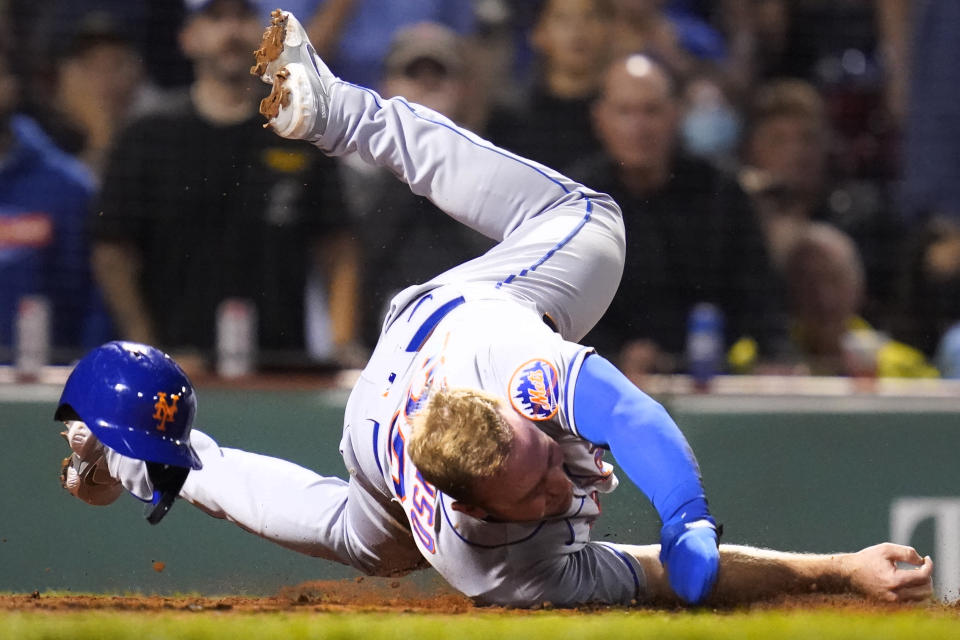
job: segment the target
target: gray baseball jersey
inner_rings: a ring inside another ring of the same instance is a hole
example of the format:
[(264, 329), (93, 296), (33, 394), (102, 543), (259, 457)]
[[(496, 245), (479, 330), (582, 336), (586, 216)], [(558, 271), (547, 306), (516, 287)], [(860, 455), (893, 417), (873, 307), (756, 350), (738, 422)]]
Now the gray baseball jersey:
[[(212, 514), (294, 550), (347, 563), (373, 575), (392, 575), (431, 565), (458, 590), (487, 602), (515, 605), (592, 602), (627, 603), (643, 595), (644, 579), (639, 563), (614, 545), (589, 541), (590, 527), (599, 514), (599, 495), (614, 489), (618, 481), (599, 450), (579, 436), (572, 407), (578, 371), (590, 349), (576, 343), (602, 315), (617, 289), (623, 265), (624, 239), (619, 210), (611, 200), (543, 166), (502, 151), (432, 111), (399, 99), (385, 100), (370, 90), (339, 82), (332, 86), (329, 121), (319, 146), (333, 156), (356, 153), (370, 164), (386, 167), (457, 220), (499, 241), (488, 253), (398, 294), (393, 300), (378, 344), (347, 403), (341, 449), (351, 480), (323, 477), (285, 461), (218, 446), (210, 437), (194, 429), (192, 441), (205, 466), (190, 475), (180, 495)], [(562, 446), (566, 471), (576, 489), (566, 513), (541, 522), (511, 523), (480, 520), (451, 509), (451, 499), (425, 481), (405, 453), (411, 419), (437, 387), (483, 388), (535, 423)], [(142, 466), (111, 453), (110, 468), (132, 492), (147, 498), (149, 489)]]

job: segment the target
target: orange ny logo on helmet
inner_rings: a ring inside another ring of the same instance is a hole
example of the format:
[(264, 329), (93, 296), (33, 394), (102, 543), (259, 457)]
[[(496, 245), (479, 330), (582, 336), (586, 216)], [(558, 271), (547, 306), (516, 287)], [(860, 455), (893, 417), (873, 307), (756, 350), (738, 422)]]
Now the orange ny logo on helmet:
[(164, 392), (157, 392), (158, 399), (154, 406), (155, 413), (152, 417), (159, 422), (155, 428), (160, 431), (165, 431), (165, 424), (173, 420), (177, 411), (177, 403), (180, 395), (176, 394), (171, 395), (172, 404), (168, 404), (167, 399), (167, 394)]

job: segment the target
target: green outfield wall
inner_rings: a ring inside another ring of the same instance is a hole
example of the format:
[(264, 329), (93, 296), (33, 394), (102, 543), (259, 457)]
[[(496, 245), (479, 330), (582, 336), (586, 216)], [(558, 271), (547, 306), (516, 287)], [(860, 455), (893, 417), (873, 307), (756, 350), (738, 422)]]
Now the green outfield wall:
[[(725, 525), (724, 541), (793, 550), (821, 552), (855, 549), (892, 538), (915, 545), (938, 562), (937, 585), (944, 595), (956, 597), (960, 584), (960, 398), (832, 397), (678, 395), (661, 397), (688, 437), (699, 459), (713, 512)], [(281, 587), (309, 580), (342, 578), (357, 575), (347, 568), (287, 551), (204, 514), (185, 503), (178, 503), (160, 526), (151, 526), (143, 519), (143, 505), (128, 495), (109, 507), (90, 507), (69, 496), (58, 484), (59, 463), (68, 451), (52, 418), (59, 389), (43, 385), (0, 385), (0, 479), (0, 591), (67, 590), (89, 592), (177, 592), (273, 594)], [(222, 444), (285, 458), (327, 475), (345, 475), (337, 449), (346, 392), (330, 391), (200, 388), (197, 424)], [(627, 543), (656, 543), (659, 524), (647, 501), (621, 473), (621, 487), (603, 501), (604, 513), (594, 529), (596, 538)]]

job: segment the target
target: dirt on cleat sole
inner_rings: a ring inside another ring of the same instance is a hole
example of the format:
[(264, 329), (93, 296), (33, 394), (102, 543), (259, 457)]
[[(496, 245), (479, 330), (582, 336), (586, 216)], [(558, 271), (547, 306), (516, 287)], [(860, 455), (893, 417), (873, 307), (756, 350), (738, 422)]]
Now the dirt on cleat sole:
[[(253, 52), (257, 63), (250, 69), (251, 75), (261, 76), (265, 73), (269, 63), (277, 59), (283, 51), (288, 19), (279, 8), (271, 12), (271, 23), (265, 30), (261, 42), (261, 46)], [(263, 113), (263, 105), (260, 112)]]
[[(277, 117), (281, 107), (285, 107), (289, 106), (290, 98), (290, 90), (284, 86), (285, 82), (289, 76), (289, 71), (285, 68), (276, 73), (272, 87), (271, 93), (261, 101), (259, 109), (260, 113), (269, 121)], [(263, 125), (265, 129), (270, 127), (270, 121)]]

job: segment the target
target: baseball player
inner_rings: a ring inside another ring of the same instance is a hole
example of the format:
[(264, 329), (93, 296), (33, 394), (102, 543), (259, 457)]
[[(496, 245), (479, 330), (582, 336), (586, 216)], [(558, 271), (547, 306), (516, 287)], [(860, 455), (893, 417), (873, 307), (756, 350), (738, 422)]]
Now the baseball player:
[[(624, 242), (620, 213), (614, 201), (549, 169), (503, 151), (428, 109), (338, 80), (317, 57), (295, 17), (276, 10), (252, 71), (274, 86), (260, 108), (278, 135), (307, 140), (334, 156), (354, 152), (371, 164), (385, 167), (458, 220), (499, 241), (491, 251), (394, 297), (378, 344), (348, 400), (340, 446), (350, 481), (321, 476), (286, 461), (219, 446), (210, 436), (190, 428), (196, 399), (191, 383), (170, 358), (149, 346), (111, 342), (83, 358), (69, 378), (57, 412), (74, 453), (64, 466), (65, 487), (90, 503), (115, 500), (119, 486), (152, 505), (147, 519), (159, 521), (178, 495), (209, 513), (293, 550), (346, 563), (370, 575), (396, 575), (432, 565), (452, 586), (482, 602), (507, 605), (735, 601), (816, 588), (907, 600), (930, 597), (932, 562), (905, 546), (879, 545), (854, 554), (802, 555), (718, 545), (719, 529), (708, 507), (695, 458), (672, 418), (606, 360), (578, 342), (607, 308), (622, 273)], [(612, 467), (602, 459), (606, 449), (655, 506), (663, 521), (660, 545), (636, 546), (590, 541), (590, 529), (600, 512), (600, 496), (618, 486)]]

